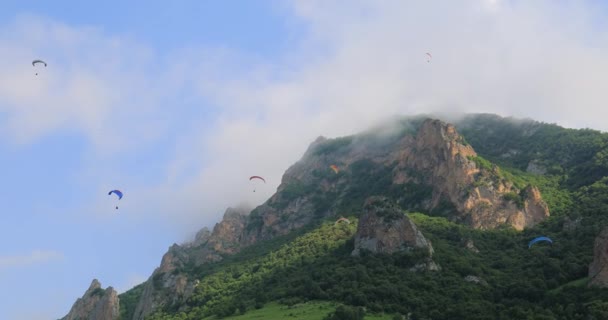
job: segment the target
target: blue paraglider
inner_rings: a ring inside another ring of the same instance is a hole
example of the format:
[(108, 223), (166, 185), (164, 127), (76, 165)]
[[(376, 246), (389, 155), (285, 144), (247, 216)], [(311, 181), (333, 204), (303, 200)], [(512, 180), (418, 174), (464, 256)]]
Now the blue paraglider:
[(528, 246), (529, 246), (530, 249), (535, 243), (542, 241), (547, 241), (552, 244), (553, 242), (550, 238), (543, 236), (540, 237), (538, 237), (530, 241)]
[[(113, 190), (109, 192), (108, 195), (111, 195), (113, 193), (117, 195), (119, 200), (122, 199), (123, 195), (123, 193), (121, 191), (117, 190)], [(118, 209), (118, 206), (116, 206), (116, 209)]]

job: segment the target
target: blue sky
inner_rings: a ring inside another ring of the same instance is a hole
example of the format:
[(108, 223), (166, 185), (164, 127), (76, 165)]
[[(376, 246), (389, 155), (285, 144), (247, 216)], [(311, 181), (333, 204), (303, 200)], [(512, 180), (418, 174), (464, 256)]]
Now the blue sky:
[[(405, 2), (401, 1), (175, 1), (170, 4), (152, 1), (108, 1), (91, 6), (79, 1), (4, 1), (0, 13), (0, 156), (2, 219), (0, 233), (0, 281), (12, 293), (0, 301), (0, 319), (54, 319), (65, 315), (94, 278), (123, 291), (148, 278), (171, 243), (189, 241), (198, 229), (217, 223), (227, 206), (261, 203), (274, 192), (284, 170), (301, 156), (308, 144), (319, 135), (333, 137), (357, 132), (393, 115), (427, 112), (490, 112), (557, 123), (567, 126), (608, 130), (605, 79), (608, 69), (608, 11), (602, 1), (512, 1), (486, 0)], [(252, 193), (249, 175), (263, 175), (269, 182)], [(116, 200), (106, 194), (117, 187), (126, 193), (115, 211)], [(43, 69), (31, 67), (31, 60), (41, 58), (49, 64)], [(427, 64), (425, 52), (433, 53), (433, 60)]]

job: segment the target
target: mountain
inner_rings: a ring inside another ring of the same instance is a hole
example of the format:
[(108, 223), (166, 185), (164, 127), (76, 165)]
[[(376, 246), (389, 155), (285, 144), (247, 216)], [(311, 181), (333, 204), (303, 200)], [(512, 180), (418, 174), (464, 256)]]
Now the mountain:
[[(261, 307), (274, 300), (289, 305), (310, 300), (324, 300), (365, 307), (370, 312), (400, 313), (414, 319), (520, 319), (532, 314), (541, 318), (600, 319), (608, 309), (606, 289), (585, 286), (593, 257), (594, 240), (608, 220), (602, 213), (608, 208), (608, 180), (602, 178), (608, 174), (608, 136), (597, 131), (565, 129), (555, 125), (483, 114), (453, 119), (429, 116), (401, 118), (360, 134), (334, 139), (318, 138), (309, 147), (302, 158), (285, 172), (276, 193), (258, 208), (229, 208), (213, 230), (202, 229), (192, 243), (182, 246), (174, 244), (163, 257), (160, 265), (146, 282), (120, 295), (120, 319), (200, 319), (212, 315), (223, 317)], [(526, 247), (530, 238), (539, 234), (551, 236), (555, 245)], [(602, 270), (605, 258), (599, 262), (592, 270)], [(336, 221), (344, 215), (349, 223)]]
[(102, 290), (101, 285), (97, 279), (94, 279), (89, 288), (82, 297), (77, 300), (68, 314), (60, 320), (77, 320), (81, 319), (98, 320), (116, 320), (119, 316), (119, 302), (117, 292), (111, 287)]

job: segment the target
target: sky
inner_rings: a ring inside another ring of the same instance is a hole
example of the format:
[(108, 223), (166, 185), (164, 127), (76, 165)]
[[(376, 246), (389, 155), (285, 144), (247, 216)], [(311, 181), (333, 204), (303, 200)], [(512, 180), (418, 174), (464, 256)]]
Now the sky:
[[(423, 113), (483, 112), (538, 120), (575, 128), (608, 129), (608, 5), (602, 0), (571, 1), (559, 0), (366, 1), (352, 0), (152, 1), (106, 1), (87, 6), (84, 1), (52, 1), (3, 0), (0, 12), (0, 120), (0, 201), (3, 205), (0, 228), (0, 281), (10, 293), (0, 300), (0, 319), (29, 320), (56, 319), (65, 315), (94, 279), (123, 292), (148, 278), (170, 245), (190, 241), (198, 229), (215, 225), (229, 206), (262, 204), (277, 188), (283, 172), (302, 156), (306, 148), (317, 136), (336, 137), (356, 133), (390, 117)], [(248, 176), (263, 175), (269, 183), (253, 186)], [(126, 194), (120, 201), (106, 193), (115, 188)], [(48, 67), (30, 64), (35, 58), (47, 61)]]

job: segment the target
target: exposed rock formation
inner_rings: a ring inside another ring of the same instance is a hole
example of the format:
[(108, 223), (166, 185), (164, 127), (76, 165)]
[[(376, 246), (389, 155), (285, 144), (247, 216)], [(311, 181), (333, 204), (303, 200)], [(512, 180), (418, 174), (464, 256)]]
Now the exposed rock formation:
[(409, 250), (413, 248), (422, 248), (428, 251), (430, 257), (433, 252), (431, 244), (417, 228), (412, 221), (385, 197), (371, 197), (366, 201), (364, 209), (366, 213), (360, 218), (355, 239), (355, 248), (351, 254), (355, 256), (359, 255), (362, 249), (368, 250), (374, 253), (393, 253), (399, 251)]
[(211, 236), (211, 231), (206, 227), (204, 227), (196, 233), (195, 238), (195, 239), (192, 243), (188, 244), (193, 247), (197, 247), (206, 243), (207, 243)]
[(97, 279), (94, 279), (85, 294), (75, 302), (68, 314), (60, 320), (116, 320), (119, 316), (119, 299), (116, 291), (111, 287), (106, 288), (105, 290), (101, 288), (101, 285)]
[(527, 168), (526, 167), (526, 172), (527, 172), (538, 175), (544, 175), (547, 171), (546, 167), (541, 164), (537, 161), (533, 161), (535, 160), (529, 162)]
[(160, 266), (153, 273), (146, 283), (139, 301), (136, 307), (133, 319), (143, 319), (158, 308), (178, 303), (192, 294), (195, 284), (188, 279), (184, 274), (173, 271), (178, 271), (186, 265), (190, 257), (185, 249), (175, 243), (163, 257)]
[(464, 279), (464, 281), (469, 282), (471, 282), (477, 284), (484, 285), (484, 286), (488, 285), (486, 281), (483, 279), (479, 277), (471, 275), (467, 275)]
[(409, 269), (409, 271), (415, 272), (432, 271), (440, 271), (441, 267), (437, 264), (430, 258), (426, 258), (424, 262), (419, 263)]
[(163, 257), (160, 265), (153, 273), (146, 283), (141, 297), (136, 307), (133, 319), (139, 320), (150, 314), (159, 308), (179, 304), (191, 296), (198, 283), (198, 280), (190, 279), (180, 271), (189, 266), (197, 266), (202, 264), (221, 260), (223, 254), (232, 254), (240, 250), (241, 236), (244, 230), (248, 209), (244, 208), (228, 208), (221, 222), (216, 225), (211, 233), (205, 228), (197, 233), (194, 243), (185, 246), (173, 245)]
[(225, 213), (221, 222), (216, 224), (204, 248), (203, 254), (197, 255), (196, 259), (197, 265), (210, 261), (216, 261), (221, 260), (221, 254), (233, 254), (240, 250), (241, 242), (241, 238), (244, 231), (248, 210), (241, 208), (237, 209), (233, 208), (228, 208)]
[[(361, 135), (328, 140), (323, 137), (317, 138), (309, 147), (302, 158), (285, 172), (276, 192), (266, 203), (252, 211), (241, 239), (241, 247), (290, 232), (307, 224), (317, 217), (339, 216), (345, 212), (335, 212), (340, 203), (351, 200), (348, 193), (353, 186), (354, 172), (351, 167), (366, 161), (373, 166), (367, 174), (373, 175), (377, 171), (391, 169), (393, 187), (411, 184), (432, 190), (429, 197), (417, 203), (406, 203), (404, 205), (430, 211), (448, 207), (446, 215), (453, 220), (469, 224), (474, 228), (489, 229), (508, 224), (519, 230), (537, 223), (549, 216), (548, 208), (542, 199), (537, 188), (530, 186), (521, 192), (502, 176), (498, 167), (485, 168), (473, 149), (457, 132), (454, 126), (438, 120), (427, 119), (408, 129), (413, 134), (377, 133), (366, 133)], [(326, 201), (322, 195), (332, 195), (328, 206), (318, 206), (319, 202)], [(330, 165), (337, 165), (340, 169), (338, 175), (329, 169)]]
[(465, 222), (475, 228), (484, 229), (495, 228), (503, 224), (508, 224), (519, 230), (537, 223), (549, 216), (548, 208), (536, 187), (528, 187), (521, 196), (521, 206), (507, 196), (518, 197), (519, 191), (512, 184), (501, 176), (498, 167), (486, 168), (471, 146), (466, 144), (453, 126), (437, 120), (426, 120), (421, 126), (416, 137), (406, 136), (401, 142), (397, 158), (398, 163), (394, 178), (396, 184), (411, 182), (424, 184), (433, 187), (433, 196), (426, 208), (431, 210), (438, 207), (441, 203), (446, 201), (454, 206), (453, 219)]
[(465, 245), (465, 247), (466, 249), (475, 253), (479, 253), (479, 251), (475, 245), (473, 240), (471, 239), (467, 239)]
[(594, 247), (594, 257), (593, 261), (589, 267), (589, 286), (596, 286), (605, 288), (608, 287), (608, 226), (599, 234), (595, 240)]

